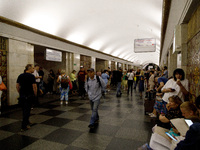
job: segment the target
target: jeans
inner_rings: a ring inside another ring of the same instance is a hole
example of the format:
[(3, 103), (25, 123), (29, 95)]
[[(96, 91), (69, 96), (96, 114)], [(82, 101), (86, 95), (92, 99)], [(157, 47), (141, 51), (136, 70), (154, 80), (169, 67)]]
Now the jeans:
[(129, 90), (131, 89), (131, 93), (132, 95), (133, 82), (133, 80), (128, 80), (128, 89), (127, 94), (129, 94)]
[(117, 95), (120, 95), (121, 93), (121, 82), (117, 82)]
[(68, 99), (69, 87), (67, 89), (63, 88), (60, 88), (61, 93), (60, 100), (61, 100), (64, 101), (62, 100), (68, 101)]
[(23, 129), (27, 128), (27, 124), (28, 126), (30, 122), (29, 121), (30, 113), (33, 100), (34, 102), (34, 98), (33, 96), (30, 96), (26, 97), (21, 97), (19, 102), (22, 108), (23, 117), (22, 124), (21, 128)]
[(90, 100), (91, 110), (92, 110), (92, 114), (90, 122), (90, 124), (94, 125), (95, 121), (99, 120), (98, 109), (98, 107), (100, 103), (100, 98), (99, 100), (93, 101)]

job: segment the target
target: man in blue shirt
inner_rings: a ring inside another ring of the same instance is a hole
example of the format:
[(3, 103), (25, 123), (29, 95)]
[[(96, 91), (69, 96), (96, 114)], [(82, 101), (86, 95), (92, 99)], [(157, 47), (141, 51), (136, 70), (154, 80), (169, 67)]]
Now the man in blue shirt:
[(88, 94), (88, 95), (90, 102), (92, 113), (92, 114), (89, 126), (87, 127), (92, 128), (94, 128), (95, 123), (98, 123), (99, 119), (98, 111), (98, 107), (100, 103), (100, 99), (102, 95), (102, 90), (104, 90), (106, 86), (106, 85), (102, 78), (98, 76), (96, 76), (93, 68), (91, 68), (87, 70), (88, 72), (88, 78), (86, 75), (85, 84), (85, 89)]
[(164, 85), (165, 85), (168, 80), (168, 78), (162, 77), (156, 77), (155, 80), (155, 82), (157, 82), (159, 86), (158, 87), (156, 90), (157, 92), (161, 93), (161, 90)]

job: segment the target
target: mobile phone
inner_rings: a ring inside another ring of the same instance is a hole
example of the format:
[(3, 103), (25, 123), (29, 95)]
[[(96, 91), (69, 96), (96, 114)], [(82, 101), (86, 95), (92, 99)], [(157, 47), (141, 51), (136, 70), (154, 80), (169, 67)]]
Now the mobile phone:
[(185, 119), (185, 121), (189, 128), (193, 123), (190, 119)]
[(172, 140), (177, 141), (177, 139), (175, 138), (167, 132), (165, 132)]
[(175, 89), (173, 88), (170, 89), (173, 91), (175, 91)]

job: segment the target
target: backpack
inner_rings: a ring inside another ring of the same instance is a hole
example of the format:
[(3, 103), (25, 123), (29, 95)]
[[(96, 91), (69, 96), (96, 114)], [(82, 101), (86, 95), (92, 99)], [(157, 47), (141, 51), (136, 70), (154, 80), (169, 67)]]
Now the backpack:
[(61, 77), (61, 87), (67, 89), (69, 85), (69, 81), (70, 81), (68, 77), (68, 76), (65, 75)]

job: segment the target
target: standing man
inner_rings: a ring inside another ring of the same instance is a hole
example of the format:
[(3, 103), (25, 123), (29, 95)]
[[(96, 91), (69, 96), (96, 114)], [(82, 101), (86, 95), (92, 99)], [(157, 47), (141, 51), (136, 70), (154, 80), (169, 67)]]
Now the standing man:
[(79, 95), (80, 95), (82, 99), (85, 99), (85, 91), (84, 87), (85, 81), (85, 77), (87, 74), (83, 66), (80, 67), (80, 71), (79, 71), (77, 76), (78, 76), (79, 91)]
[(120, 68), (116, 73), (117, 89), (117, 93), (116, 96), (119, 97), (120, 97), (122, 93), (121, 92), (121, 85), (123, 74), (122, 73), (122, 69)]
[(85, 80), (85, 89), (88, 94), (88, 95), (90, 102), (92, 113), (92, 114), (89, 126), (87, 127), (92, 128), (94, 128), (95, 123), (98, 123), (99, 119), (98, 111), (98, 107), (100, 103), (100, 99), (102, 95), (102, 89), (105, 89), (106, 85), (102, 78), (100, 76), (96, 76), (93, 68), (91, 68), (87, 70), (88, 72), (88, 78), (86, 75)]
[(20, 74), (18, 77), (16, 85), (16, 88), (20, 96), (19, 99), (19, 104), (21, 105), (23, 114), (23, 119), (21, 129), (21, 131), (24, 131), (30, 128), (30, 124), (29, 119), (32, 103), (34, 100), (34, 96), (37, 96), (37, 87), (34, 75), (32, 73), (34, 72), (34, 68), (32, 64), (28, 64), (25, 68), (24, 73)]
[(136, 75), (136, 81), (134, 89), (138, 88), (137, 87), (138, 81), (139, 83), (140, 70), (141, 69), (137, 69), (136, 73), (135, 77)]
[(37, 86), (37, 95), (35, 99), (35, 103), (34, 103), (37, 107), (39, 104), (39, 100), (38, 96), (39, 98), (40, 88), (40, 82), (42, 78), (42, 76), (39, 76), (39, 72), (38, 74), (39, 70), (39, 65), (36, 64), (35, 66), (35, 70), (34, 70), (33, 74), (35, 77), (36, 82)]

